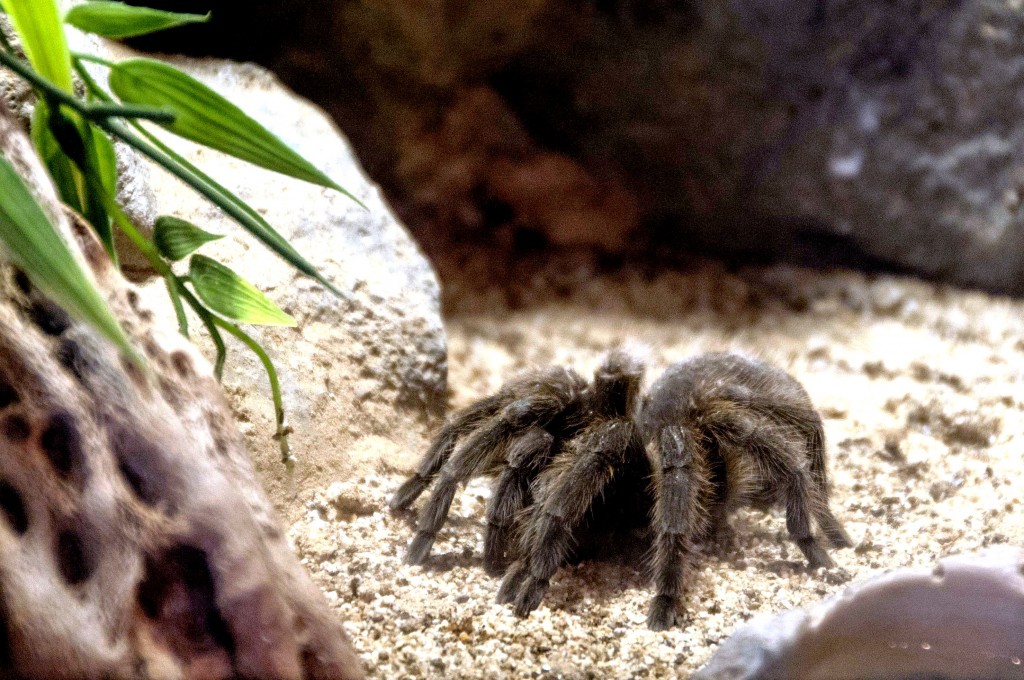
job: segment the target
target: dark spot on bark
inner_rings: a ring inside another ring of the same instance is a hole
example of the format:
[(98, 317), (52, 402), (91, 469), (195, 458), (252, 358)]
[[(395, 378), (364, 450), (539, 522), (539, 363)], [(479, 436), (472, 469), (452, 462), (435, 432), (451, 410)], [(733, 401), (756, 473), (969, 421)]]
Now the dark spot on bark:
[(145, 574), (138, 591), (138, 601), (145, 615), (156, 622), (175, 657), (185, 659), (211, 654), (223, 653), (229, 660), (234, 658), (235, 645), (227, 625), (216, 606), (216, 590), (205, 552), (190, 546), (177, 546), (155, 556), (147, 557)]
[(140, 366), (127, 357), (122, 355), (120, 361), (122, 369), (129, 377), (136, 386), (141, 390), (148, 393), (149, 386), (144, 373)]
[(140, 474), (140, 471), (125, 461), (118, 461), (118, 468), (127, 485), (142, 502), (147, 505), (153, 506), (159, 501), (159, 497), (152, 485), (148, 481), (144, 475)]
[(57, 359), (79, 382), (85, 385), (85, 374), (88, 361), (83, 351), (82, 345), (78, 341), (68, 338), (64, 338), (61, 342), (57, 350)]
[(47, 335), (58, 336), (65, 332), (72, 325), (72, 319), (64, 309), (51, 301), (43, 299), (33, 302), (29, 310), (30, 318), (35, 325)]
[(40, 446), (55, 469), (63, 478), (80, 481), (83, 471), (84, 453), (82, 447), (81, 437), (73, 416), (65, 410), (52, 415), (49, 423), (40, 436)]
[(122, 477), (135, 496), (143, 503), (149, 506), (156, 506), (162, 502), (166, 503), (165, 510), (170, 513), (176, 512), (178, 506), (170, 496), (176, 485), (166, 470), (166, 457), (157, 445), (133, 428), (119, 423), (113, 423), (108, 428), (108, 440)]
[(94, 565), (85, 550), (80, 535), (72, 529), (67, 529), (59, 533), (57, 539), (57, 554), (58, 566), (62, 577), (68, 585), (78, 585), (90, 577), (94, 569)]
[(24, 534), (27, 530), (28, 526), (28, 519), (24, 503), (21, 495), (15, 488), (5, 481), (0, 481), (0, 508), (6, 517), (8, 522), (13, 530), (20, 535)]
[(18, 402), (20, 398), (16, 390), (5, 381), (0, 381), (0, 408), (4, 408)]
[(12, 414), (5, 417), (0, 424), (0, 429), (5, 437), (12, 442), (20, 442), (26, 440), (31, 433), (31, 429), (27, 420), (20, 415)]
[(143, 340), (144, 350), (147, 356), (155, 359), (162, 360), (163, 358), (161, 350), (159, 346), (152, 338), (148, 337)]
[(31, 281), (25, 272), (21, 270), (16, 270), (14, 278), (15, 284), (17, 287), (23, 294), (28, 295), (32, 289)]
[(141, 320), (148, 322), (152, 320), (153, 316), (152, 311), (141, 307), (141, 300), (137, 292), (133, 289), (129, 289), (126, 294), (126, 298), (131, 308)]
[(191, 359), (186, 352), (178, 350), (172, 353), (171, 358), (172, 365), (178, 375), (184, 378), (191, 378), (193, 375), (193, 368)]

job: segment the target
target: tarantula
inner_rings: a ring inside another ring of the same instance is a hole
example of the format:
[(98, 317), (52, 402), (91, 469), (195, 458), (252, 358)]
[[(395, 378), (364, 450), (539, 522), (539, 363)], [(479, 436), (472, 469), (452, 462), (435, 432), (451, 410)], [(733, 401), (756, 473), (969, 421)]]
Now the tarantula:
[(459, 484), (478, 474), (497, 475), (486, 514), (484, 566), (491, 575), (505, 574), (496, 599), (512, 603), (517, 615), (524, 616), (538, 606), (556, 570), (585, 555), (608, 533), (639, 531), (649, 549), (651, 574), (656, 593), (650, 604), (647, 624), (654, 631), (672, 627), (684, 585), (684, 556), (723, 524), (728, 510), (741, 504), (764, 508), (784, 504), (788, 532), (813, 568), (832, 565), (832, 561), (811, 528), (812, 520), (833, 548), (850, 547), (850, 539), (829, 508), (822, 421), (802, 386), (784, 371), (756, 360), (725, 353), (706, 354), (670, 366), (641, 399), (642, 363), (621, 349), (608, 353), (589, 384), (571, 369), (555, 368), (529, 372), (506, 383), (500, 391), (459, 411), (437, 436), (415, 473), (399, 488), (391, 502), (392, 509), (407, 509), (436, 477), (435, 489), (422, 511), (406, 559), (411, 564), (422, 564), (444, 522)]

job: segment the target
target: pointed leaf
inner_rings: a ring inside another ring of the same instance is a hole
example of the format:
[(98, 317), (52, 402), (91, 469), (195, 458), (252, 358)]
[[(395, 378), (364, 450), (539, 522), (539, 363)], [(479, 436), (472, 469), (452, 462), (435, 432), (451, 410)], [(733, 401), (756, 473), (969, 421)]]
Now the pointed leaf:
[(108, 126), (122, 139), (131, 144), (213, 203), (279, 256), (301, 272), (317, 280), (335, 295), (342, 298), (340, 290), (308, 261), (255, 210), (143, 128), (135, 125), (144, 137), (139, 137), (118, 124), (108, 122)]
[(56, 0), (1, 0), (21, 40), (24, 51), (37, 72), (65, 91), (72, 92), (72, 77), (70, 55), (58, 9)]
[(286, 326), (296, 326), (295, 320), (279, 308), (250, 283), (225, 266), (203, 255), (195, 255), (191, 258), (189, 277), (198, 296), (211, 310), (228, 318), (243, 322), (265, 325)]
[[(61, 150), (81, 174), (76, 177), (76, 188), (80, 177), (83, 184), (78, 189), (83, 214), (95, 230), (108, 253), (116, 264), (116, 255), (110, 216), (106, 209), (107, 198), (113, 198), (116, 186), (116, 160), (112, 144), (106, 136), (84, 121), (76, 113), (66, 113), (61, 107), (51, 108), (47, 119), (48, 127)], [(100, 195), (102, 191), (106, 196)]]
[(83, 31), (117, 39), (138, 36), (185, 24), (206, 22), (210, 15), (175, 13), (144, 7), (129, 6), (121, 2), (105, 1), (92, 1), (72, 7), (65, 16), (65, 21)]
[(167, 64), (149, 59), (137, 58), (123, 61), (111, 67), (109, 86), (123, 102), (164, 108), (175, 114), (175, 121), (162, 126), (177, 135), (265, 168), (339, 191), (358, 201), (324, 174), (251, 117), (225, 98), (194, 78)]
[[(83, 122), (78, 126), (85, 129), (82, 139), (85, 150), (86, 166), (80, 169), (99, 180), (94, 186), (101, 188), (110, 199), (116, 197), (116, 157), (112, 142), (100, 129)], [(111, 218), (106, 209), (106, 201), (91, 190), (86, 190), (87, 209), (85, 215), (98, 234), (105, 248), (115, 262), (117, 261)]]
[(26, 272), (32, 282), (47, 295), (73, 315), (88, 322), (129, 356), (138, 361), (138, 354), (133, 350), (127, 337), (78, 259), (73, 254), (70, 247), (50, 221), (10, 162), (0, 155), (0, 237), (12, 261)]
[(62, 150), (48, 125), (49, 113), (45, 101), (38, 101), (32, 115), (31, 128), (31, 138), (36, 149), (57, 189), (61, 200), (77, 212), (84, 213), (78, 190), (73, 163)]
[(171, 216), (160, 216), (155, 221), (153, 242), (164, 257), (174, 261), (182, 259), (206, 243), (222, 238), (222, 235), (213, 234), (199, 228), (184, 220)]

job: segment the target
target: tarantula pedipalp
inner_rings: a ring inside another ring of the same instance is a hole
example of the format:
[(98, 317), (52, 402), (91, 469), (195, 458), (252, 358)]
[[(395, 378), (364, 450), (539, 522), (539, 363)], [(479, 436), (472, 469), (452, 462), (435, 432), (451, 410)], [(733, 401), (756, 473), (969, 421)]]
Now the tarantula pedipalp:
[(728, 510), (739, 505), (785, 505), (788, 531), (813, 568), (833, 564), (811, 529), (812, 519), (833, 547), (850, 546), (849, 538), (829, 509), (822, 422), (801, 385), (785, 372), (761, 362), (730, 354), (707, 354), (670, 366), (640, 401), (643, 365), (620, 349), (608, 354), (589, 385), (569, 369), (547, 369), (512, 380), (495, 395), (465, 408), (441, 431), (415, 475), (400, 488), (390, 505), (406, 509), (437, 475), (438, 483), (422, 514), (406, 560), (416, 564), (424, 561), (449, 508), (458, 484), (479, 473), (498, 472), (487, 514), (484, 565), (492, 575), (506, 571), (497, 600), (511, 603), (522, 617), (538, 606), (555, 571), (579, 555), (581, 541), (613, 528), (644, 527), (651, 550), (650, 566), (656, 591), (649, 610), (648, 626), (659, 631), (673, 625), (685, 578), (683, 557), (695, 542), (704, 540), (723, 522)]

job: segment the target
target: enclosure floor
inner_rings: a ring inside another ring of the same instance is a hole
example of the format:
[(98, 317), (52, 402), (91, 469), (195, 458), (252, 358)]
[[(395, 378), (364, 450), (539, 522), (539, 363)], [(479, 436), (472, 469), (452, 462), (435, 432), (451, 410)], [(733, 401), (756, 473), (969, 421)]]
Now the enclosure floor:
[(395, 470), (321, 489), (289, 536), (342, 619), (372, 678), (683, 678), (704, 663), (720, 641), (751, 615), (808, 604), (842, 590), (847, 583), (894, 567), (931, 564), (936, 558), (1001, 543), (1024, 545), (1024, 519), (1019, 498), (1024, 422), (1024, 302), (888, 276), (773, 268), (729, 272), (721, 265), (701, 262), (684, 271), (651, 273), (630, 265), (604, 266), (589, 256), (563, 255), (501, 269), (488, 256), (454, 253), (439, 262), (446, 286), (445, 313), (449, 335), (451, 408), (460, 408), (498, 389), (507, 377), (526, 367), (561, 364), (589, 373), (605, 350), (624, 340), (649, 346), (649, 381), (670, 363), (708, 350), (735, 350), (768, 359), (791, 371), (805, 386), (825, 419), (835, 511), (857, 545), (834, 553), (836, 569), (808, 571), (797, 547), (788, 540), (781, 512), (740, 511), (731, 517), (732, 534), (708, 549), (691, 568), (683, 625), (663, 634), (647, 631), (644, 621), (650, 591), (635, 554), (624, 564), (588, 563), (559, 572), (539, 609), (523, 621), (492, 601), (499, 585), (481, 569), (481, 540), (489, 480), (475, 479), (459, 497), (425, 567), (406, 566), (401, 559), (413, 531), (414, 515), (388, 513), (385, 503), (403, 477)]

